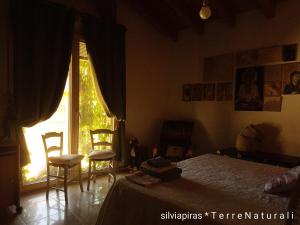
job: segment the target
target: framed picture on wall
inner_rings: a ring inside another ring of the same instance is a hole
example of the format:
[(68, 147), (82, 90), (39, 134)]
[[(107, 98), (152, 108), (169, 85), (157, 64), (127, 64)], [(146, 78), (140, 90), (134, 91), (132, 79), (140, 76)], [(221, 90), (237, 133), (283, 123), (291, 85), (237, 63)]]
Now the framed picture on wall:
[(264, 111), (281, 112), (282, 102), (282, 97), (280, 96), (276, 96), (274, 97), (264, 97), (264, 109), (263, 109)]
[(184, 84), (182, 88), (182, 100), (185, 101), (191, 101), (192, 97), (192, 85), (190, 84)]
[(232, 101), (233, 97), (233, 93), (232, 82), (223, 82), (221, 83), (217, 83), (216, 86), (216, 100), (219, 101)]
[(207, 84), (203, 84), (203, 100), (208, 101), (214, 101), (215, 99), (215, 84), (213, 83), (205, 83)]
[(285, 95), (289, 95), (300, 94), (300, 63), (296, 62), (298, 63), (288, 63), (283, 65), (283, 70), (282, 68), (283, 74), (283, 94)]
[(197, 83), (198, 84), (193, 84), (192, 87), (192, 101), (199, 101), (203, 100), (203, 84)]
[(297, 60), (297, 53), (298, 45), (296, 44), (290, 44), (288, 45), (284, 45), (282, 48), (282, 60), (286, 62), (287, 61), (293, 61)]
[(242, 111), (262, 111), (263, 109), (264, 97), (263, 99), (264, 92), (263, 94), (264, 88), (264, 67), (249, 67), (247, 68), (237, 69), (236, 73), (236, 77), (235, 100), (235, 110)]
[(281, 96), (282, 82), (280, 81), (265, 81), (264, 88), (264, 97), (279, 97)]

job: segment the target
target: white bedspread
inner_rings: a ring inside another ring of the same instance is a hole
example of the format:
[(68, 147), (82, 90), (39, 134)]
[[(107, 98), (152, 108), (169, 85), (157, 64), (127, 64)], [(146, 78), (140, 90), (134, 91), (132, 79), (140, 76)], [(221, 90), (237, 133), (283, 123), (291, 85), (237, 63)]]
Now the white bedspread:
[[(101, 208), (98, 219), (97, 225), (144, 225), (177, 224), (201, 224), (205, 225), (216, 224), (241, 224), (245, 225), (252, 224), (275, 225), (284, 224), (286, 220), (272, 219), (273, 220), (262, 219), (261, 213), (272, 213), (273, 218), (275, 213), (286, 213), (288, 201), (287, 197), (268, 194), (263, 192), (264, 183), (269, 179), (276, 174), (286, 171), (286, 168), (278, 167), (235, 159), (229, 157), (210, 154), (200, 156), (177, 163), (183, 169), (182, 178), (174, 181), (156, 184), (150, 187), (143, 187), (132, 183), (124, 178), (117, 181), (108, 194)], [(167, 220), (161, 220), (162, 216), (166, 217), (166, 212), (175, 213), (194, 213), (198, 215), (203, 215), (201, 219), (184, 221), (171, 219)], [(243, 218), (246, 212), (252, 213), (252, 218), (259, 213), (259, 220), (251, 219), (237, 219), (238, 213), (242, 213)], [(224, 219), (216, 218), (221, 215), (218, 213), (224, 213)], [(232, 220), (232, 212), (235, 216)], [(207, 211), (208, 216), (204, 216)]]

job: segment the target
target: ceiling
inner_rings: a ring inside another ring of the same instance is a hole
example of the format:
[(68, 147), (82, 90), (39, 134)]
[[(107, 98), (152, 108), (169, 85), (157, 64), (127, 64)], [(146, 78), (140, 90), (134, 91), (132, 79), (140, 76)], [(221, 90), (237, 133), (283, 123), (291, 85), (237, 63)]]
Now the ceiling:
[(244, 12), (258, 9), (266, 18), (271, 18), (275, 16), (276, 3), (281, 0), (208, 0), (209, 5), (212, 10), (212, 17), (206, 21), (200, 19), (199, 14), (198, 14), (202, 4), (202, 0), (124, 0), (134, 9), (153, 25), (157, 30), (173, 39), (177, 40), (178, 32), (181, 30), (192, 27), (194, 29), (200, 34), (204, 33), (206, 24), (212, 21), (219, 20), (224, 22), (230, 27), (234, 27), (236, 23), (236, 19), (237, 15)]

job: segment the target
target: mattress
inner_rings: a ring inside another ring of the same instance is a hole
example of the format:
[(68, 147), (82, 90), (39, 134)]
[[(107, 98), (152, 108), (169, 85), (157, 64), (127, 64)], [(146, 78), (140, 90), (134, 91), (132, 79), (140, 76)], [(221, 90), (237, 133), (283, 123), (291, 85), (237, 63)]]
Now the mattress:
[(292, 215), (287, 212), (288, 198), (289, 197), (269, 194), (263, 192), (264, 183), (275, 175), (286, 171), (286, 168), (279, 167), (247, 161), (211, 154), (206, 154), (201, 156), (182, 161), (176, 164), (183, 170), (182, 178), (169, 182), (163, 182), (146, 187), (141, 186), (133, 183), (124, 178), (117, 181), (110, 190), (100, 210), (97, 223), (99, 225), (144, 225), (177, 224), (201, 224), (205, 225), (216, 224), (241, 224), (245, 225), (252, 224), (267, 224), (278, 225), (285, 224), (285, 219)]

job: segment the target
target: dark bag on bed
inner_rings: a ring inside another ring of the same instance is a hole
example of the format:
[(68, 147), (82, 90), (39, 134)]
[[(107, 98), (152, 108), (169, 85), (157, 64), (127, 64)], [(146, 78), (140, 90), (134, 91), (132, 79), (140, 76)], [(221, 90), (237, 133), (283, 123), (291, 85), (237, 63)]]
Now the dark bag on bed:
[(155, 167), (163, 167), (171, 165), (171, 160), (163, 158), (164, 157), (158, 157), (156, 158), (147, 160), (147, 162), (150, 166)]

